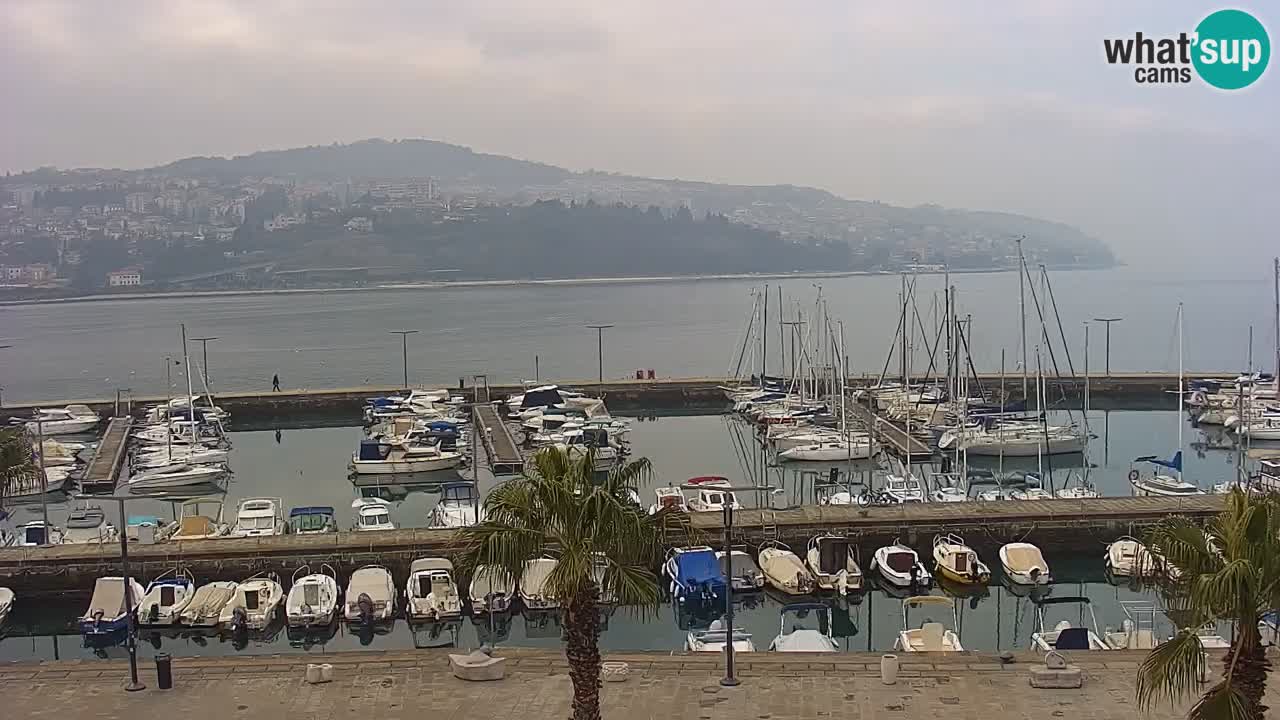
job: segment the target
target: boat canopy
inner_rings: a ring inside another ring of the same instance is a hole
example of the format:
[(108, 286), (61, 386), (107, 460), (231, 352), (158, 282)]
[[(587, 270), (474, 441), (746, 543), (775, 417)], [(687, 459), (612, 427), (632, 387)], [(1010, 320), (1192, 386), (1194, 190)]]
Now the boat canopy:
[(383, 460), (389, 455), (390, 449), (390, 445), (376, 440), (361, 440), (359, 450), (359, 459), (363, 461), (378, 461)]
[(290, 509), (290, 518), (302, 516), (319, 515), (334, 515), (334, 508), (330, 506), (304, 506)]
[(419, 558), (412, 562), (410, 568), (410, 573), (412, 574), (424, 571), (443, 570), (451, 573), (453, 570), (453, 564), (448, 559), (442, 558)]
[(724, 576), (714, 552), (708, 548), (679, 553), (676, 557), (677, 582), (686, 587), (690, 587), (708, 583), (724, 582)]
[(915, 608), (931, 605), (954, 607), (954, 600), (948, 597), (933, 595), (927, 595), (925, 596), (915, 596), (909, 597), (903, 600), (904, 607)]
[(724, 484), (728, 484), (729, 482), (728, 478), (721, 476), (700, 476), (698, 477), (691, 478), (686, 482), (690, 485), (702, 485), (723, 483)]
[(554, 385), (545, 385), (527, 390), (524, 394), (521, 403), (521, 408), (524, 409), (555, 406), (563, 403), (563, 397), (559, 391), (558, 386)]
[(835, 574), (847, 569), (850, 543), (847, 538), (826, 536), (815, 538), (819, 552), (819, 568), (821, 572), (828, 574)]

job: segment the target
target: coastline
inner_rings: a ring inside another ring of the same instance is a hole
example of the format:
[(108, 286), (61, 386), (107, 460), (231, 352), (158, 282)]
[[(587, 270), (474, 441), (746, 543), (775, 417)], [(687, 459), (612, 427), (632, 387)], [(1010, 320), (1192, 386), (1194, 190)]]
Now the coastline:
[[(837, 272), (754, 273), (574, 278), (438, 281), (415, 283), (391, 283), (351, 287), (322, 287), (265, 289), (183, 290), (152, 292), (103, 293), (65, 297), (0, 300), (0, 307), (128, 300), (179, 299), (209, 297), (255, 296), (384, 291), (411, 291), (497, 287), (598, 285), (613, 285), (655, 283), (676, 283), (702, 281), (809, 279), (896, 275), (901, 273), (890, 271), (841, 271)], [(1017, 268), (983, 268), (944, 271), (932, 269), (915, 271), (917, 275), (970, 274), (991, 274), (1017, 272)], [(1121, 266), (1117, 264), (1106, 267), (1075, 267), (1049, 268), (1056, 271), (1106, 270)]]

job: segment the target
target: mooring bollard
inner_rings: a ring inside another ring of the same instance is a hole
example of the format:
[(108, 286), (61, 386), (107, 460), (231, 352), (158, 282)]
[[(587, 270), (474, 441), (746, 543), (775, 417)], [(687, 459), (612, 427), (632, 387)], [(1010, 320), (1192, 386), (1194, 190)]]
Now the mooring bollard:
[(171, 689), (173, 684), (172, 681), (172, 667), (171, 656), (166, 653), (157, 653), (154, 657), (156, 666), (157, 684), (159, 689)]

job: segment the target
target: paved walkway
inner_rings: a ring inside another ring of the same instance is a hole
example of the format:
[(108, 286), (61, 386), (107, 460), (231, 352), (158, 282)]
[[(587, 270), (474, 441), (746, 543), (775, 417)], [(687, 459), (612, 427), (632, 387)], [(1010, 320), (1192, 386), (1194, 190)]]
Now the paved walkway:
[[(568, 717), (571, 686), (563, 657), (549, 652), (511, 649), (502, 651), (510, 660), (507, 680), (491, 683), (466, 683), (451, 676), (445, 651), (345, 653), (335, 656), (175, 659), (175, 689), (158, 691), (152, 666), (143, 667), (142, 680), (149, 688), (136, 694), (122, 691), (128, 665), (117, 660), (0, 664), (0, 688), (6, 718), (100, 718), (181, 717), (185, 720), (234, 720), (238, 718), (296, 718), (376, 720), (407, 717), (557, 719)], [(1002, 666), (994, 656), (970, 653), (942, 658), (903, 658), (901, 677), (895, 686), (882, 685), (878, 677), (878, 655), (783, 655), (760, 653), (742, 657), (740, 688), (720, 688), (718, 658), (647, 653), (610, 655), (606, 659), (628, 661), (632, 673), (626, 682), (604, 684), (604, 717), (609, 720), (665, 720), (672, 717), (705, 720), (783, 720), (824, 717), (913, 720), (1000, 720), (1085, 717), (1095, 720), (1132, 720), (1181, 717), (1185, 708), (1162, 707), (1148, 714), (1139, 713), (1133, 699), (1133, 678), (1141, 653), (1109, 652), (1072, 658), (1087, 674), (1081, 690), (1036, 690), (1029, 687), (1026, 665), (1034, 659), (1023, 654), (1014, 665)], [(334, 663), (336, 682), (308, 686), (303, 679), (305, 661)], [(1273, 689), (1271, 705), (1280, 705)]]

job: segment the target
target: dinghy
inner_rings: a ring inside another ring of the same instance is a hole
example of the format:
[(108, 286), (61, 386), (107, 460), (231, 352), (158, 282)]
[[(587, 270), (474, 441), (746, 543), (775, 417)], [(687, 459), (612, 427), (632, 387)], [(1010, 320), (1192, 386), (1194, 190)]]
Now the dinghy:
[(393, 619), (396, 608), (396, 591), (391, 573), (381, 566), (370, 565), (359, 568), (351, 575), (345, 593), (345, 617), (348, 622), (355, 624), (370, 625)]
[(1156, 563), (1154, 557), (1141, 542), (1130, 536), (1124, 536), (1108, 545), (1105, 558), (1106, 570), (1115, 578), (1146, 577), (1154, 574)]
[(96, 580), (89, 606), (79, 622), (80, 630), (86, 641), (111, 637), (117, 637), (129, 628), (129, 610), (138, 607), (145, 593), (141, 585), (130, 577), (128, 585), (129, 597), (126, 598), (126, 585), (123, 577), (103, 577)]
[(1033, 544), (1022, 542), (1004, 544), (998, 552), (1006, 578), (1011, 582), (1018, 585), (1047, 585), (1050, 581), (1049, 567), (1038, 547)]
[(935, 536), (933, 547), (933, 556), (936, 572), (942, 577), (952, 582), (967, 585), (985, 585), (990, 579), (990, 570), (978, 557), (977, 553), (964, 543), (963, 539), (953, 534)]
[(756, 565), (754, 560), (745, 552), (738, 550), (732, 550), (732, 573), (730, 574), (728, 566), (728, 559), (724, 551), (717, 551), (716, 556), (722, 572), (731, 584), (734, 592), (752, 592), (762, 590), (765, 584), (765, 579), (763, 574)]
[(457, 586), (453, 578), (453, 564), (446, 558), (419, 558), (411, 563), (409, 576), (406, 583), (406, 617), (411, 622), (439, 621), (460, 617), (462, 611)]
[(799, 557), (784, 544), (775, 541), (761, 546), (758, 557), (758, 563), (765, 577), (767, 584), (788, 595), (808, 595), (816, 590), (816, 582)]
[(510, 605), (515, 596), (515, 582), (506, 573), (496, 566), (481, 565), (477, 567), (468, 587), (468, 591), (472, 612), (477, 616), (489, 613), (505, 613), (510, 609)]

